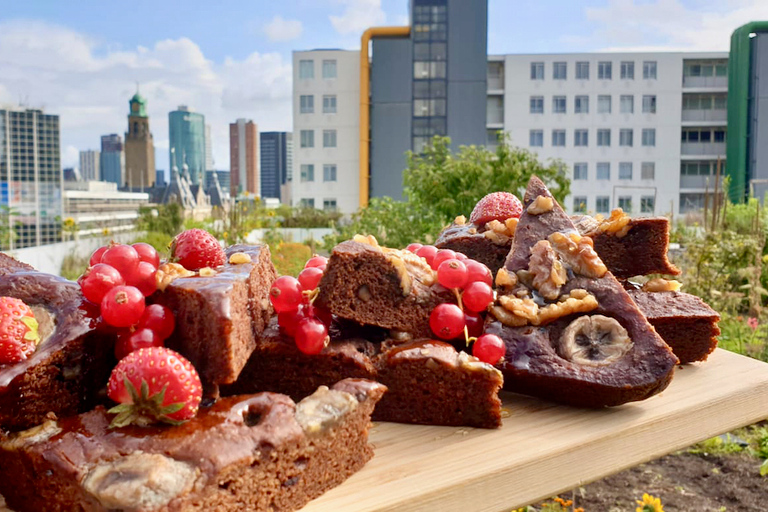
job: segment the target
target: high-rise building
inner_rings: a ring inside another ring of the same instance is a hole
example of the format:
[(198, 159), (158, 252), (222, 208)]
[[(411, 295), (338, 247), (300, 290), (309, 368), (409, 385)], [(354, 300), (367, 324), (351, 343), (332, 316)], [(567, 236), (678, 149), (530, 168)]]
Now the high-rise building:
[(205, 171), (214, 170), (214, 164), (212, 148), (212, 143), (211, 128), (210, 124), (205, 124)]
[(288, 140), (290, 133), (284, 132), (262, 132), (260, 135), (260, 157), (261, 169), (260, 167), (262, 197), (276, 198), (280, 199), (281, 186), (285, 184), (288, 180), (289, 148)]
[(259, 176), (258, 133), (258, 126), (252, 121), (241, 118), (230, 124), (230, 168), (231, 194), (235, 196), (246, 192), (261, 197), (261, 185)]
[(190, 183), (197, 184), (203, 182), (206, 161), (205, 119), (203, 115), (192, 111), (186, 106), (181, 105), (176, 111), (169, 112), (169, 147), (170, 167), (173, 177), (173, 170), (177, 169), (181, 173), (187, 172)]
[(60, 242), (61, 232), (63, 175), (60, 163), (60, 138), (59, 117), (34, 109), (0, 109), (0, 205), (9, 208), (0, 218), (3, 224), (0, 228), (0, 246), (4, 249), (20, 248)]
[(114, 183), (121, 187), (125, 180), (125, 156), (122, 138), (119, 134), (110, 134), (101, 136), (101, 154), (100, 158), (101, 178), (102, 181)]
[(165, 176), (165, 171), (162, 169), (157, 169), (156, 171), (156, 175), (155, 186), (158, 187), (163, 187), (167, 185), (166, 179)]
[(129, 101), (130, 109), (128, 120), (128, 131), (125, 135), (125, 185), (131, 189), (145, 189), (151, 187), (155, 179), (155, 160), (153, 139), (149, 124), (149, 119), (146, 109), (146, 101), (138, 92)]
[(214, 175), (215, 175), (223, 192), (230, 195), (230, 171), (218, 170), (207, 170), (206, 173), (206, 177), (205, 186), (206, 190), (210, 189), (214, 184)]
[(86, 150), (79, 153), (80, 173), (83, 180), (88, 181), (101, 181), (100, 160), (100, 152), (96, 150)]

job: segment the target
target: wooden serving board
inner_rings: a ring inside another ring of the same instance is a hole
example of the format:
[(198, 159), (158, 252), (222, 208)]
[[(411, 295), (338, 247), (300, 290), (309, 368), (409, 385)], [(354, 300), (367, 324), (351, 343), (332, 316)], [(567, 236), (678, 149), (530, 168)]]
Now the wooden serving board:
[(587, 410), (566, 407), (512, 394), (502, 395), (508, 414), (500, 430), (377, 423), (372, 430), (371, 440), (375, 447), (375, 456), (363, 469), (341, 485), (306, 506), (301, 512), (401, 512), (412, 511), (501, 512), (535, 502), (733, 429), (768, 418), (768, 364), (719, 349), (706, 362), (679, 367), (671, 384), (663, 393), (645, 401), (609, 409)]

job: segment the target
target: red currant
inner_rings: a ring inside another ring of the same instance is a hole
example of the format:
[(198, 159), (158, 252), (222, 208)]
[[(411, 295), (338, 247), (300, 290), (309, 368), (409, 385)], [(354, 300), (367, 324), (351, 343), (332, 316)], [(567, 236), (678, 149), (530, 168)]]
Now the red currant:
[(281, 312), (296, 310), (302, 301), (302, 289), (301, 285), (297, 279), (291, 276), (280, 276), (273, 284), (270, 290), (270, 299), (276, 311)]
[(160, 257), (156, 249), (152, 245), (145, 243), (141, 242), (131, 245), (137, 252), (139, 256), (140, 260), (152, 264), (156, 268), (160, 265)]
[(149, 296), (156, 291), (157, 285), (155, 277), (157, 268), (150, 263), (142, 260), (137, 266), (133, 273), (129, 275), (126, 281), (127, 285), (134, 286), (140, 290), (145, 297)]
[(300, 306), (298, 309), (290, 311), (279, 312), (277, 316), (278, 324), (281, 330), (283, 330), (289, 337), (295, 337), (296, 331), (298, 324), (306, 315), (304, 308), (304, 306)]
[(448, 249), (438, 250), (430, 265), (433, 270), (437, 270), (442, 262), (451, 259), (456, 259), (456, 253), (452, 250)]
[(427, 263), (431, 266), (431, 264), (438, 250), (437, 248), (431, 245), (424, 245), (416, 251), (417, 255), (425, 259)]
[(323, 350), (329, 340), (327, 327), (321, 320), (315, 317), (308, 317), (299, 321), (296, 329), (295, 340), (297, 348), (302, 352), (309, 355), (318, 354)]
[(457, 288), (462, 288), (467, 282), (467, 269), (463, 262), (456, 259), (449, 259), (441, 263), (437, 270), (437, 274), (438, 282), (445, 287), (450, 289)]
[(406, 250), (415, 253), (420, 249), (424, 246), (423, 245), (418, 243), (410, 243), (406, 248)]
[(319, 267), (327, 265), (328, 259), (323, 256), (315, 255), (306, 262), (305, 267), (306, 268)]
[(472, 350), (473, 355), (482, 361), (491, 364), (496, 364), (505, 355), (505, 347), (503, 342), (499, 336), (492, 334), (485, 334), (477, 338), (477, 339), (474, 343)]
[(140, 260), (138, 252), (132, 246), (119, 244), (109, 247), (102, 256), (101, 262), (110, 265), (119, 271), (124, 278), (130, 276), (135, 270)]
[(323, 275), (323, 271), (318, 267), (307, 267), (301, 271), (298, 276), (298, 280), (303, 290), (312, 290), (316, 289)]
[(308, 316), (313, 315), (323, 322), (327, 327), (330, 327), (333, 321), (333, 317), (332, 313), (328, 309), (312, 305), (310, 310)]
[(464, 314), (458, 306), (454, 304), (443, 303), (434, 308), (430, 315), (429, 323), (432, 330), (435, 335), (442, 339), (448, 340), (456, 338), (462, 333), (465, 326)]
[(464, 262), (468, 260), (469, 258), (464, 254), (465, 253), (457, 252), (455, 257), (460, 261)]
[(470, 283), (478, 281), (484, 282), (492, 287), (493, 285), (493, 278), (490, 269), (485, 265), (477, 261), (469, 259), (465, 263), (468, 274), (468, 282)]
[(484, 319), (478, 314), (464, 311), (464, 315), (465, 321), (467, 327), (468, 335), (475, 338), (483, 334), (484, 328)]
[(175, 326), (175, 319), (173, 313), (168, 307), (158, 304), (151, 304), (146, 307), (138, 324), (136, 329), (146, 328), (154, 331), (161, 340), (165, 340), (173, 333)]
[(97, 263), (86, 271), (86, 272), (79, 280), (82, 291), (86, 299), (96, 304), (100, 304), (106, 293), (113, 288), (124, 284), (124, 280), (120, 273), (114, 268), (106, 264), (101, 263)]
[(89, 263), (89, 266), (93, 266), (101, 262), (101, 259), (104, 252), (110, 247), (106, 246), (102, 246), (94, 251), (91, 256)]
[(147, 328), (140, 328), (133, 332), (128, 331), (124, 331), (118, 334), (115, 346), (115, 355), (118, 360), (123, 358), (130, 353), (141, 348), (158, 347), (163, 346), (163, 339), (159, 337), (155, 331)]
[(463, 305), (470, 311), (475, 312), (481, 312), (486, 310), (489, 304), (493, 303), (493, 291), (491, 287), (484, 282), (480, 281), (476, 281), (466, 286), (462, 294)]
[(145, 309), (145, 304), (144, 297), (140, 290), (132, 286), (116, 286), (107, 292), (101, 302), (101, 311), (102, 317), (107, 324), (116, 327), (128, 327), (137, 323), (140, 319)]

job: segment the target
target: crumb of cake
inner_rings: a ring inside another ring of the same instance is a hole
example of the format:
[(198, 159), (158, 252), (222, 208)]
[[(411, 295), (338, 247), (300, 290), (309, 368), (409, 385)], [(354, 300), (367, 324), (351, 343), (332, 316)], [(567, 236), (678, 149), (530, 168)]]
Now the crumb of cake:
[(549, 300), (556, 300), (560, 295), (560, 290), (567, 280), (566, 270), (562, 263), (548, 241), (541, 240), (535, 244), (531, 250), (531, 256), (529, 264), (529, 270), (533, 276), (532, 286), (545, 298)]
[(591, 366), (604, 366), (610, 364), (623, 356), (631, 349), (633, 344), (625, 328), (615, 319), (601, 315), (580, 316), (572, 321), (562, 333), (558, 346), (558, 352), (564, 359), (579, 364)]
[(669, 280), (662, 278), (656, 278), (650, 280), (643, 284), (641, 290), (645, 292), (654, 292), (675, 291), (679, 291), (682, 285), (682, 283), (676, 280)]
[(213, 269), (209, 267), (202, 267), (198, 272), (199, 276), (204, 277), (211, 277), (215, 275), (216, 275), (216, 271)]
[(567, 235), (561, 232), (556, 232), (551, 234), (548, 238), (552, 246), (559, 254), (565, 263), (572, 268), (573, 272), (592, 278), (598, 278), (603, 276), (607, 272), (607, 268), (594, 250), (592, 239), (586, 236), (582, 236), (575, 232), (572, 232)]
[(463, 215), (458, 215), (454, 220), (454, 224), (459, 225), (465, 225), (466, 223), (466, 217)]
[(250, 255), (246, 253), (242, 252), (235, 252), (229, 256), (229, 264), (239, 264), (250, 263), (252, 260)]
[(176, 278), (195, 276), (194, 272), (188, 270), (178, 263), (164, 263), (157, 268), (156, 276), (157, 288), (163, 292)]
[(539, 215), (551, 211), (554, 207), (554, 201), (552, 197), (544, 196), (539, 195), (528, 207), (527, 212), (532, 215)]
[(518, 283), (518, 279), (516, 274), (510, 272), (505, 268), (503, 267), (498, 270), (495, 280), (496, 287), (506, 287), (510, 288), (514, 286)]

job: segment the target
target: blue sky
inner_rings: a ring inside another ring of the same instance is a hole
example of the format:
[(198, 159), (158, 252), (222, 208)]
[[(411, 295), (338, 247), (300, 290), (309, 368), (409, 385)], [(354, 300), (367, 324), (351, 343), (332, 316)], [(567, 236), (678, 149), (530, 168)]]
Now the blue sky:
[[(0, 0), (0, 103), (25, 103), (61, 115), (63, 165), (76, 164), (78, 150), (97, 147), (100, 134), (125, 131), (127, 102), (138, 80), (148, 100), (159, 168), (167, 167), (167, 112), (184, 103), (204, 114), (212, 127), (216, 168), (228, 168), (227, 123), (239, 117), (250, 117), (264, 130), (289, 130), (291, 126), (291, 52), (298, 49), (321, 48), (358, 49), (360, 32), (368, 26), (406, 24), (408, 0), (253, 0), (191, 1), (137, 0), (127, 3), (85, 0), (73, 2)], [(488, 53), (531, 53), (632, 50), (727, 50), (730, 31), (746, 21), (768, 18), (768, 0), (541, 0), (537, 1), (489, 0)]]

